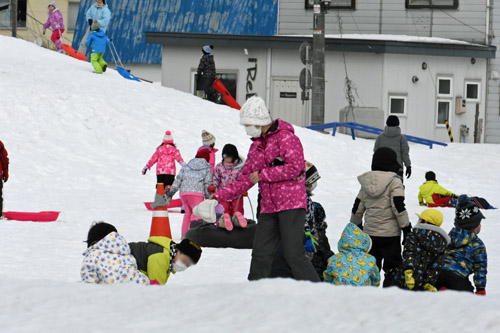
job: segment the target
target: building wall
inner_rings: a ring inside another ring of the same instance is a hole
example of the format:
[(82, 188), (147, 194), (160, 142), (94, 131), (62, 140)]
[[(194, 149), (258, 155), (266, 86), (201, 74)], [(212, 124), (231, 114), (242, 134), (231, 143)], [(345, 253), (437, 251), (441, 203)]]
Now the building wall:
[[(54, 44), (50, 41), (51, 32), (47, 31), (45, 35), (42, 35), (42, 25), (48, 18), (48, 10), (47, 6), (50, 1), (34, 0), (27, 0), (27, 13), (36, 19), (33, 19), (27, 16), (27, 28), (18, 28), (17, 32), (19, 38), (32, 42), (37, 38), (41, 38), (43, 42), (43, 46), (48, 48), (55, 49)], [(68, 11), (68, 2), (80, 2), (80, 0), (58, 0), (56, 2), (60, 11), (62, 12), (65, 25), (67, 25)], [(70, 31), (66, 30), (63, 35), (65, 43), (71, 44), (73, 40), (74, 31)], [(11, 36), (11, 32), (10, 28), (0, 27), (0, 35)], [(36, 22), (38, 19), (42, 24)]]
[[(476, 43), (486, 43), (486, 0), (459, 0), (459, 9), (405, 9), (405, 0), (356, 0), (356, 10), (331, 10), (326, 16), (326, 34), (339, 34), (339, 15), (343, 21), (343, 33), (382, 34), (391, 34), (449, 38), (463, 40)], [(312, 33), (312, 9), (305, 9), (305, 0), (280, 0), (279, 5), (279, 13), (278, 34), (284, 35)]]
[[(500, 59), (496, 58), (494, 59), (490, 59), (489, 64), (489, 69), (487, 99), (487, 111), (486, 135), (485, 142), (490, 143), (500, 143), (500, 80), (493, 75), (493, 72), (500, 73)], [(495, 36), (495, 32), (500, 30), (500, 0), (491, 0), (491, 9), (492, 27), (493, 35), (492, 44), (500, 48), (500, 38)]]

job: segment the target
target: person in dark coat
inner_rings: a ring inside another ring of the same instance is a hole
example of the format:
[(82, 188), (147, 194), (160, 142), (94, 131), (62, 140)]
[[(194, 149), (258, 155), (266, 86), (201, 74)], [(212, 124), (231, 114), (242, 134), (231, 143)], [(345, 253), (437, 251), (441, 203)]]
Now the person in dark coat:
[(411, 161), (409, 155), (409, 147), (407, 139), (404, 135), (401, 134), (400, 122), (398, 116), (392, 115), (388, 117), (386, 122), (386, 126), (383, 133), (376, 140), (374, 148), (374, 152), (381, 147), (386, 147), (390, 148), (396, 152), (397, 157), (400, 168), (397, 172), (399, 176), (403, 177), (404, 172), (403, 165), (406, 167), (406, 174), (407, 178), (410, 178), (412, 170), (411, 169)]
[(8, 181), (9, 177), (9, 160), (7, 151), (4, 146), (4, 145), (0, 140), (0, 219), (3, 218), (3, 183)]
[(450, 241), (450, 238), (444, 230), (440, 227), (443, 222), (443, 214), (439, 211), (435, 209), (427, 209), (421, 214), (417, 214), (419, 221), (413, 229), (407, 236), (405, 241), (403, 253), (403, 261), (394, 278), (395, 285), (403, 289), (437, 291), (435, 286), (439, 276), (443, 264), (445, 248)]
[(218, 98), (218, 94), (216, 90), (212, 86), (212, 85), (216, 77), (216, 69), (213, 55), (212, 54), (214, 47), (213, 45), (205, 45), (202, 49), (203, 56), (200, 60), (197, 72), (198, 76), (198, 82), (197, 86), (205, 91), (207, 99), (213, 102), (216, 102)]

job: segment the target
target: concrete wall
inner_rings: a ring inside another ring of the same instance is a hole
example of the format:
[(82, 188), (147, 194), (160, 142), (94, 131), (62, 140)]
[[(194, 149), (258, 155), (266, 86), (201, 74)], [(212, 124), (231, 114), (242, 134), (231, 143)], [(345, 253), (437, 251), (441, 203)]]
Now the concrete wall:
[(125, 69), (130, 69), (131, 73), (139, 78), (155, 82), (162, 82), (162, 72), (161, 65), (151, 64), (124, 64)]
[[(352, 10), (332, 10), (327, 14), (326, 23), (326, 34), (339, 34), (339, 25), (338, 15), (342, 19), (344, 33), (383, 34), (392, 34), (450, 38), (468, 41), (476, 43), (486, 43), (486, 0), (459, 0), (459, 9), (405, 9), (405, 0), (356, 0), (356, 8)], [(312, 9), (305, 9), (305, 0), (280, 0), (279, 5), (279, 15), (278, 34), (299, 34), (312, 33)]]
[[(18, 28), (18, 37), (25, 40), (33, 42), (38, 36), (42, 39), (44, 47), (55, 49), (54, 44), (50, 41), (51, 32), (47, 30), (46, 35), (42, 36), (42, 24), (39, 23), (27, 16), (27, 28)], [(48, 20), (48, 10), (47, 6), (50, 1), (36, 0), (27, 0), (27, 13), (32, 16), (37, 20), (44, 23)], [(65, 25), (67, 25), (68, 9), (68, 2), (80, 2), (80, 0), (58, 0), (56, 2), (60, 11), (63, 15)], [(63, 41), (66, 43), (71, 44), (73, 39), (74, 31), (69, 31), (67, 29), (63, 35), (64, 37)], [(0, 27), (0, 35), (12, 36), (10, 28)]]

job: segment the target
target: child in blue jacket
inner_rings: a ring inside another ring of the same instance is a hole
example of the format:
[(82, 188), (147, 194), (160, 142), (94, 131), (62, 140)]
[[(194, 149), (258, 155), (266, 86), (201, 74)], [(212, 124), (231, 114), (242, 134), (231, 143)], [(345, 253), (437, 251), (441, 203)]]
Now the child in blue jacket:
[(100, 29), (99, 21), (95, 20), (92, 24), (92, 31), (88, 37), (85, 45), (88, 47), (92, 46), (91, 62), (95, 70), (95, 74), (101, 74), (106, 71), (107, 67), (107, 63), (103, 58), (107, 45), (110, 45), (111, 43), (105, 32)]
[(325, 281), (338, 285), (365, 286), (380, 286), (380, 274), (377, 266), (375, 257), (369, 254), (372, 242), (370, 236), (365, 233), (356, 225), (352, 223), (348, 223), (343, 232), (341, 238), (338, 243), (338, 254), (332, 256), (329, 260), (327, 269), (323, 273)]
[(455, 226), (449, 233), (451, 240), (445, 251), (444, 263), (436, 287), (441, 290), (449, 289), (454, 290), (474, 292), (474, 288), (469, 281), (469, 276), (473, 274), (474, 276), (475, 293), (481, 295), (485, 295), (487, 268), (487, 258), (486, 247), (478, 235), (481, 230), (481, 222), (484, 217), (475, 203), (466, 195), (460, 195), (456, 209)]

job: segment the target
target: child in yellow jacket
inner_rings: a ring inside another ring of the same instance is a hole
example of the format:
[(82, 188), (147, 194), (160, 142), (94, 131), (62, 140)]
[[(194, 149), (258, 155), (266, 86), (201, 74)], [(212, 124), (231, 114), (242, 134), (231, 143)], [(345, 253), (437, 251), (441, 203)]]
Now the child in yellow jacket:
[(458, 197), (450, 191), (446, 189), (439, 185), (436, 179), (436, 173), (430, 171), (425, 174), (426, 181), (420, 188), (418, 196), (419, 203), (422, 207), (426, 205), (429, 207), (455, 207), (452, 199), (456, 199)]

